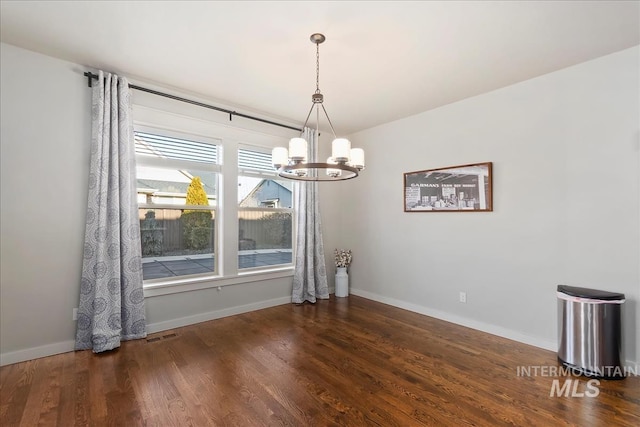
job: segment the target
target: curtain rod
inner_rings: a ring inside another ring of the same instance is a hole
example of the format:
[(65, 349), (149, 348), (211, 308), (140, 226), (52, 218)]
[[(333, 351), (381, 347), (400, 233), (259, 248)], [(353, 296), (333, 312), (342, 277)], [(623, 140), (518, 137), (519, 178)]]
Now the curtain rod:
[[(268, 124), (302, 132), (302, 129), (287, 125), (267, 120), (257, 117), (218, 107), (192, 100), (154, 90), (131, 84), (128, 86), (132, 89), (172, 99), (201, 107), (223, 112), (229, 114), (229, 120), (232, 121), (233, 116), (236, 116)], [(92, 80), (97, 80), (99, 75), (89, 72), (85, 72), (84, 75), (88, 81), (88, 87), (92, 87)]]

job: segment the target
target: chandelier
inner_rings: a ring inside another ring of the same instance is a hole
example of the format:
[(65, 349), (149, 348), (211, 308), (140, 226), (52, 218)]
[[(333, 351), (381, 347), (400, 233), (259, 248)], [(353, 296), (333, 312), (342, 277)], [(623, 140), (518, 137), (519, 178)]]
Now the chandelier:
[(360, 171), (364, 169), (364, 151), (359, 148), (352, 148), (349, 140), (345, 138), (338, 138), (323, 103), (323, 96), (319, 88), (319, 45), (324, 42), (326, 38), (323, 34), (315, 33), (310, 36), (310, 40), (316, 45), (316, 90), (312, 97), (312, 105), (303, 126), (303, 133), (314, 109), (316, 113), (315, 141), (319, 140), (319, 131), (320, 109), (322, 109), (331, 129), (334, 139), (332, 143), (332, 156), (328, 158), (326, 162), (318, 162), (313, 157), (313, 149), (310, 161), (308, 161), (308, 141), (301, 136), (290, 140), (288, 149), (284, 147), (275, 147), (272, 152), (272, 159), (273, 165), (277, 170), (280, 177), (296, 180), (307, 181), (334, 181), (351, 179), (357, 177)]

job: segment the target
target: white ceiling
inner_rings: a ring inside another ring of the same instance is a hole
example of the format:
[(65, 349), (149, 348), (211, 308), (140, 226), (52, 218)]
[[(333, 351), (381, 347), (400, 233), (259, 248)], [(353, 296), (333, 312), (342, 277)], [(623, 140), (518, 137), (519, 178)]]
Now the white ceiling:
[(138, 83), (154, 83), (216, 101), (301, 124), (311, 106), (310, 97), (315, 90), (315, 47), (309, 40), (310, 33), (323, 32), (328, 40), (320, 46), (320, 88), (325, 96), (325, 106), (338, 133), (346, 134), (434, 108), (640, 44), (640, 1), (480, 1), (440, 2), (364, 1), (346, 2), (276, 1), (270, 2), (98, 1), (1, 1), (0, 6), (0, 41), (84, 65), (119, 73)]

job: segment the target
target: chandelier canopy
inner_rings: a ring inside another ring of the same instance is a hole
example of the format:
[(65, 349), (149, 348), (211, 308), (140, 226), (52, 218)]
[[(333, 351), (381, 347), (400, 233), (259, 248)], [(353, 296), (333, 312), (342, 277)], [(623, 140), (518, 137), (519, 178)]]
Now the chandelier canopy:
[(290, 139), (289, 148), (281, 147), (274, 148), (272, 152), (273, 167), (277, 169), (279, 177), (304, 181), (336, 181), (349, 179), (357, 177), (360, 171), (364, 169), (364, 151), (359, 148), (352, 148), (349, 140), (345, 138), (338, 138), (323, 103), (323, 96), (319, 88), (319, 45), (327, 39), (323, 34), (315, 33), (310, 36), (310, 40), (316, 45), (316, 90), (312, 95), (312, 105), (303, 126), (305, 128), (314, 109), (316, 110), (316, 126), (315, 133), (317, 142), (319, 135), (319, 129), (320, 109), (322, 109), (331, 129), (334, 139), (332, 143), (332, 156), (325, 162), (318, 162), (309, 155), (309, 142), (301, 136)]

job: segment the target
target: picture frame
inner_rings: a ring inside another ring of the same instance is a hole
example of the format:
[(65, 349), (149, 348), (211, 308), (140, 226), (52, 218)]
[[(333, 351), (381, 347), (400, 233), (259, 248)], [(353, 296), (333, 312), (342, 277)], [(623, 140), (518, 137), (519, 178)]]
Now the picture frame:
[(492, 162), (483, 162), (404, 173), (404, 212), (493, 212), (492, 187)]

